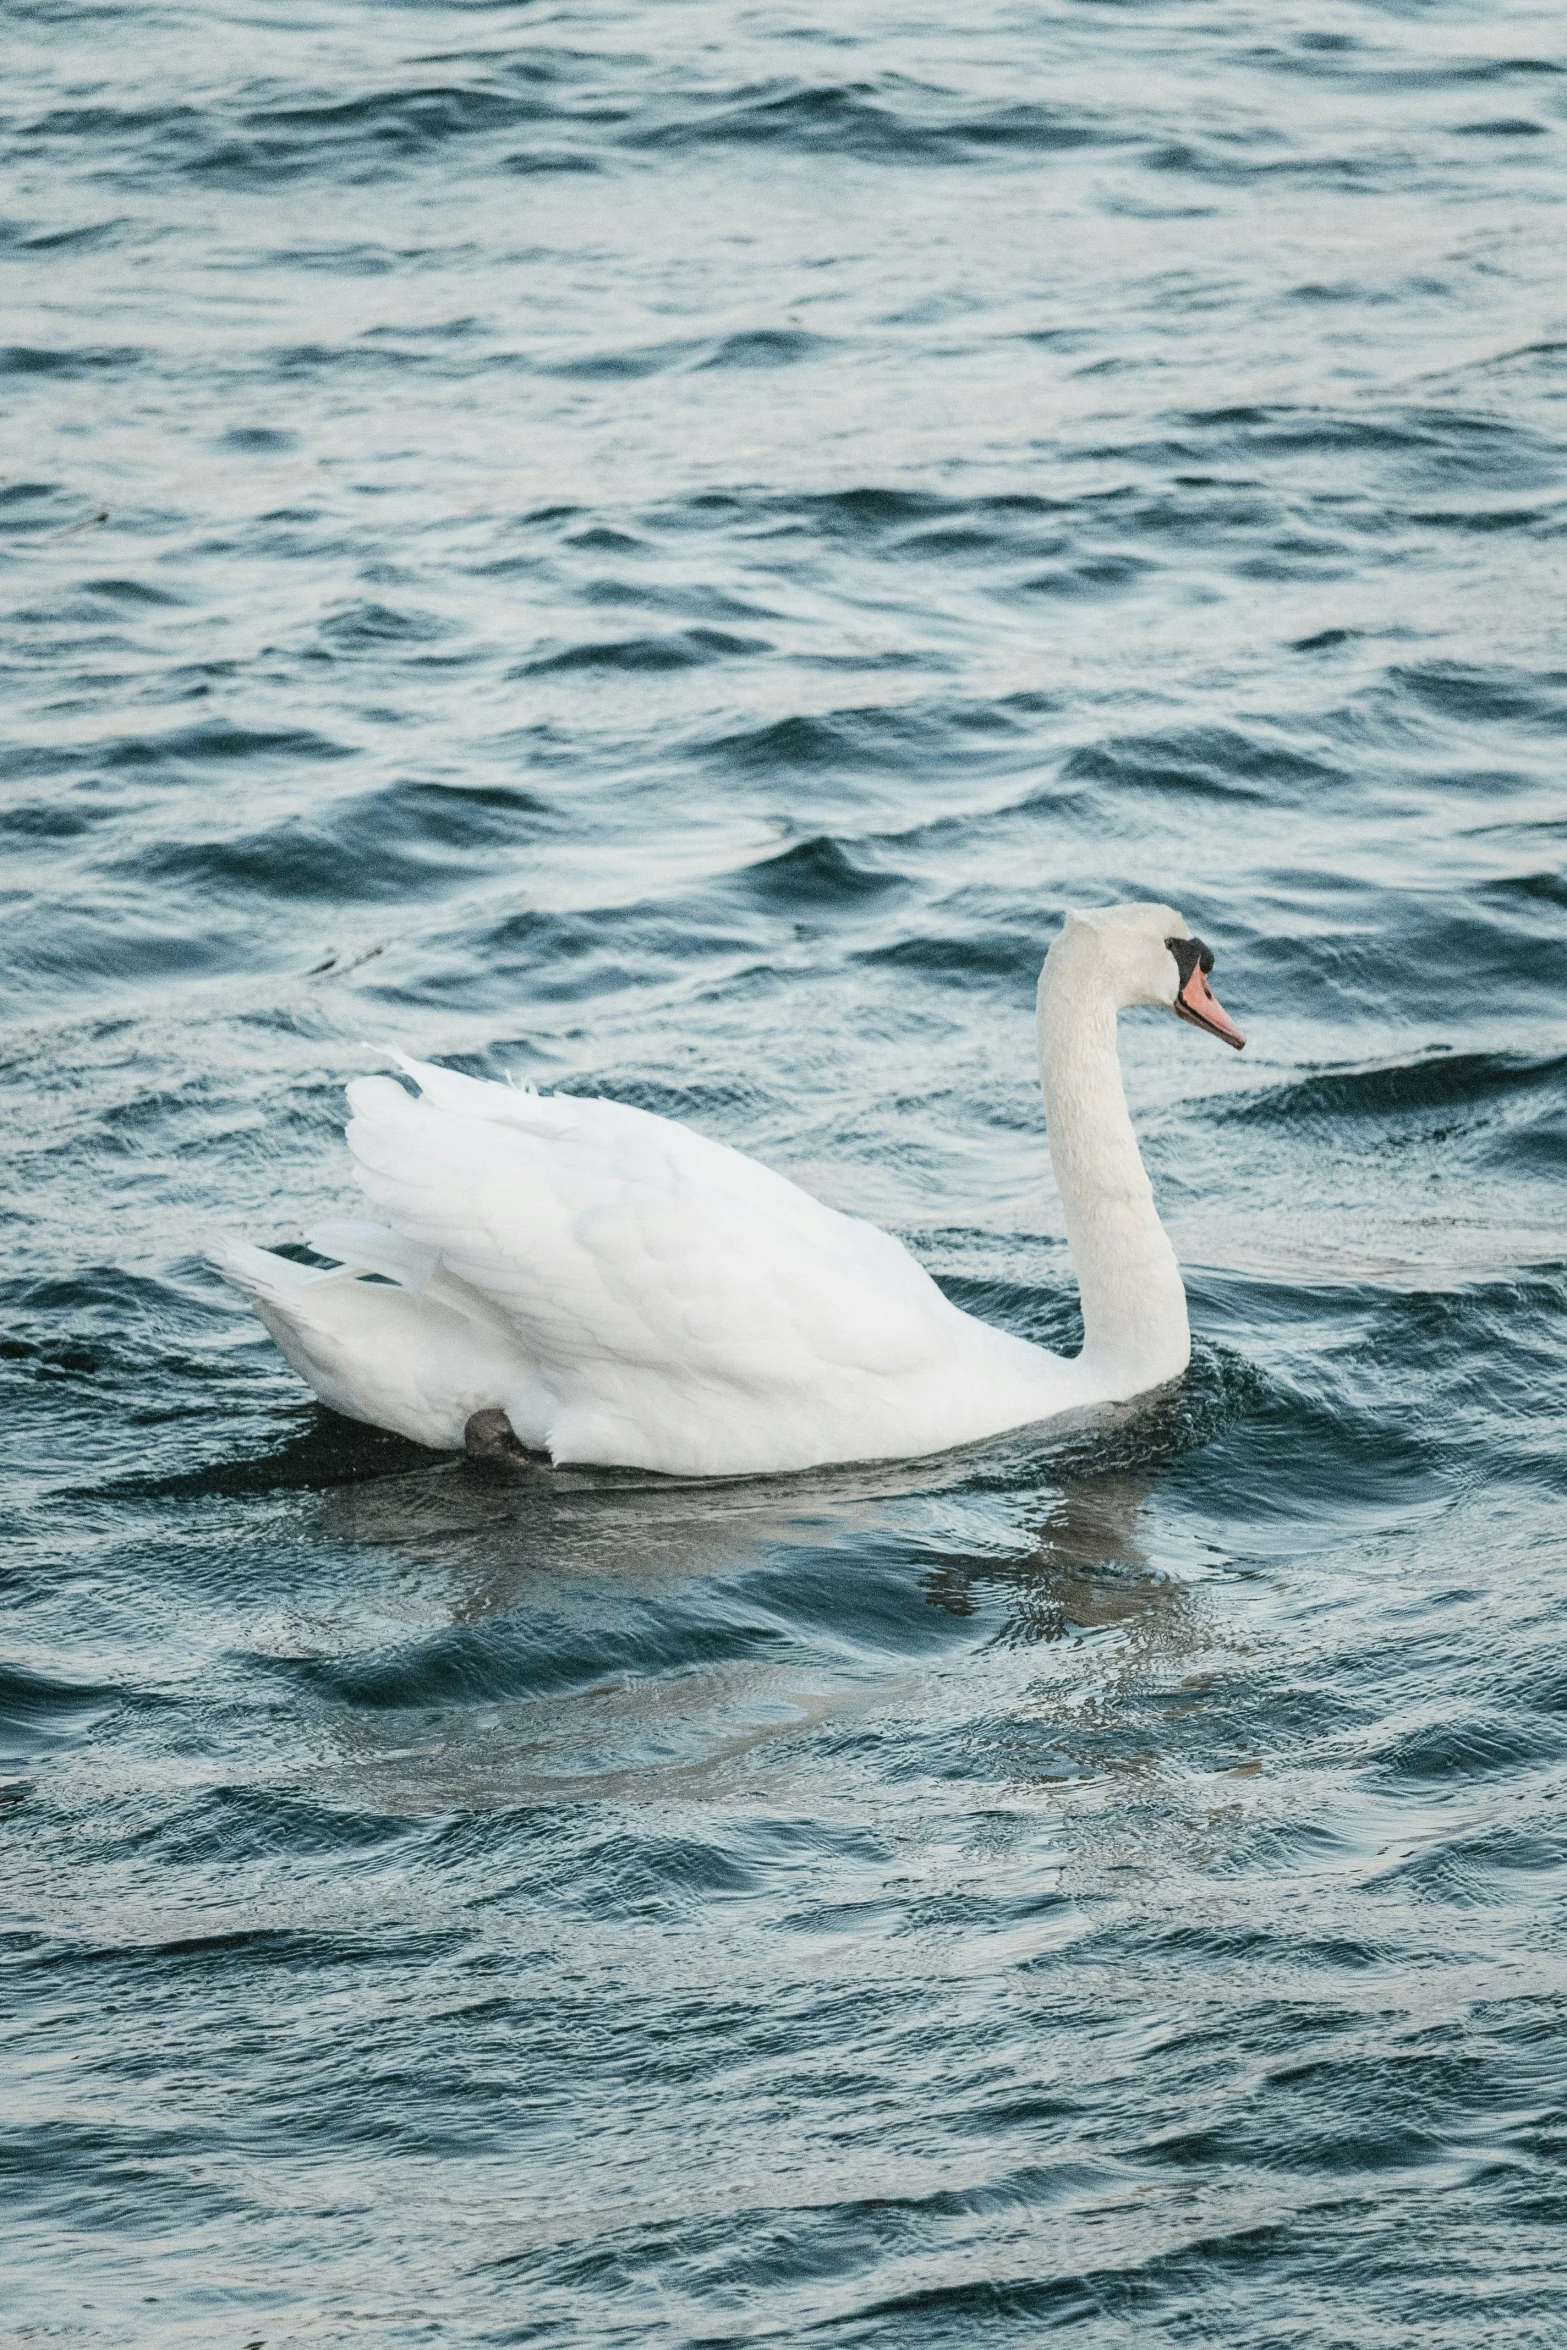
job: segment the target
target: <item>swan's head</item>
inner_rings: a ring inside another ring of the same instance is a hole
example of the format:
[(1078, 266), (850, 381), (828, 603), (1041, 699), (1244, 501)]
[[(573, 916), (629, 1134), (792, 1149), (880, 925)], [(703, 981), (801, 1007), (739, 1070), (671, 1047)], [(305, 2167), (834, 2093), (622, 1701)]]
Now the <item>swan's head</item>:
[(1109, 992), (1117, 1010), (1143, 1005), (1160, 1005), (1240, 1049), (1246, 1037), (1220, 1004), (1208, 981), (1215, 957), (1202, 940), (1192, 936), (1182, 915), (1161, 904), (1129, 904), (1088, 911), (1071, 911), (1048, 959), (1047, 974), (1055, 963), (1086, 973), (1092, 969), (1096, 983)]

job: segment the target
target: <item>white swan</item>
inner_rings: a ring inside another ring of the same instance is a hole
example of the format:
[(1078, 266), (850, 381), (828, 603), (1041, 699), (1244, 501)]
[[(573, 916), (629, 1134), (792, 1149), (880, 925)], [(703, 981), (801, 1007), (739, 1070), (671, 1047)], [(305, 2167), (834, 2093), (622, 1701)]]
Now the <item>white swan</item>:
[(1125, 1109), (1115, 1022), (1123, 1007), (1162, 1004), (1240, 1047), (1245, 1041), (1206, 983), (1213, 958), (1169, 907), (1134, 904), (1069, 915), (1044, 964), (1037, 1007), (1050, 1150), (1081, 1294), (1086, 1344), (1067, 1360), (961, 1312), (891, 1235), (824, 1205), (748, 1157), (669, 1120), (603, 1100), (526, 1092), (396, 1056), (420, 1095), (383, 1076), (353, 1082), (348, 1137), (360, 1184), (386, 1223), (330, 1222), (308, 1235), (313, 1252), (340, 1260), (335, 1270), (312, 1269), (236, 1240), (218, 1243), (213, 1261), (248, 1296), (287, 1358), (328, 1406), (434, 1447), (547, 1452), (557, 1462), (616, 1464), (695, 1476), (787, 1472), (831, 1462), (926, 1455), (1084, 1406), (1125, 1399), (1179, 1375), (1190, 1357), (1185, 1294)]

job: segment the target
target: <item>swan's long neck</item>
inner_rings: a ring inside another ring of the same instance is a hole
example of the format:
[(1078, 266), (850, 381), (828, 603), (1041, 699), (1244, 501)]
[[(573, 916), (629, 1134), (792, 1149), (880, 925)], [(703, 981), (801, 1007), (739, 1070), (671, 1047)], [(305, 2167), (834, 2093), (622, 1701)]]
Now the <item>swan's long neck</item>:
[(1074, 942), (1068, 932), (1047, 959), (1039, 990), (1039, 1042), (1050, 1149), (1080, 1291), (1085, 1331), (1083, 1362), (1127, 1396), (1180, 1374), (1189, 1360), (1190, 1342), (1185, 1293), (1175, 1255), (1157, 1214), (1125, 1101), (1116, 1038), (1117, 1007), (1090, 941)]

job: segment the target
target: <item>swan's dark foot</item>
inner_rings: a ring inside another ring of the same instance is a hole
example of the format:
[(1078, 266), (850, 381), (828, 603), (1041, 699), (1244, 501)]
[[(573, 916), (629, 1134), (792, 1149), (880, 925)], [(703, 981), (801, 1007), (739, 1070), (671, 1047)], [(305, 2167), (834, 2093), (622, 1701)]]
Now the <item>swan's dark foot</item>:
[(487, 1408), (476, 1412), (467, 1419), (464, 1434), (464, 1451), (469, 1459), (486, 1465), (518, 1469), (531, 1468), (539, 1464), (539, 1456), (530, 1453), (518, 1439), (505, 1411), (499, 1408)]

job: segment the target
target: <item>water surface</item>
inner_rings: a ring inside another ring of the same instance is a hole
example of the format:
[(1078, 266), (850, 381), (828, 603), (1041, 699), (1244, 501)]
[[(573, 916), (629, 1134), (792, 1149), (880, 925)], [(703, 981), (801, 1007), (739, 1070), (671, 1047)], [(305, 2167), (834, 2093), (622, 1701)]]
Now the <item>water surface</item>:
[[(1558, 10), (1449, 0), (1042, 0), (1002, 7), (134, 6), (22, 0), (8, 12), (0, 585), (7, 1239), (2, 1286), (5, 2325), (19, 2344), (1033, 2345), (1560, 2345), (1567, 1643), (1562, 1618), (1567, 332), (1561, 285), (1567, 62)], [(898, 1230), (960, 1302), (1050, 1344), (1075, 1344), (1075, 1304), (1032, 1065), (1032, 985), (1066, 905), (1163, 897), (1214, 945), (1245, 1056), (1152, 1014), (1122, 1023), (1129, 1094), (1193, 1298), (1192, 1374), (1154, 1406), (928, 1463), (711, 1488), (575, 1472), (502, 1483), (320, 1411), (201, 1254), (211, 1228), (282, 1241), (347, 1202), (341, 1086), (387, 1045), (678, 1115)]]

